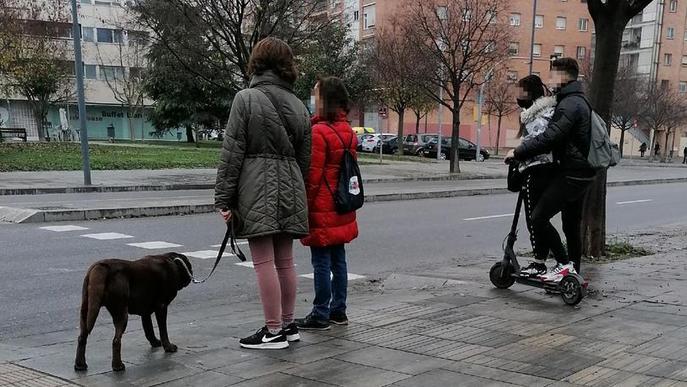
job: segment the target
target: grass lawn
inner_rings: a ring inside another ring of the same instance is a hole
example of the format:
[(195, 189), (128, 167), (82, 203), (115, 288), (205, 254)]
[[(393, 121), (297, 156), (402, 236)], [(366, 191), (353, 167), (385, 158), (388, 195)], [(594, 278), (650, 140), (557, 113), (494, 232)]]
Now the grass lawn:
[[(196, 148), (192, 146), (188, 147), (138, 147), (98, 145), (90, 145), (91, 168), (95, 170), (157, 169), (176, 168), (216, 168), (219, 158), (219, 149), (206, 147)], [(0, 172), (15, 171), (78, 170), (81, 170), (81, 165), (80, 143), (31, 143), (27, 144), (13, 143), (2, 143), (0, 147)]]
[(211, 140), (206, 141), (206, 140), (199, 141), (196, 143), (189, 143), (185, 141), (154, 140), (137, 141), (125, 140), (115, 140), (114, 144), (120, 144), (125, 145), (129, 144), (138, 145), (149, 145), (158, 146), (173, 147), (194, 148), (198, 148), (219, 149), (223, 143), (221, 141)]

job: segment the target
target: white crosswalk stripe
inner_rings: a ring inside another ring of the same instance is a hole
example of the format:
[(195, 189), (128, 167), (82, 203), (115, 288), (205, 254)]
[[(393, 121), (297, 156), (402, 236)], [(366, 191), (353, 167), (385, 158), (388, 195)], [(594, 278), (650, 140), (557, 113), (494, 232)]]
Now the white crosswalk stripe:
[(150, 242), (132, 243), (127, 244), (128, 246), (137, 247), (145, 249), (163, 249), (174, 248), (183, 246), (184, 245), (177, 244), (161, 241), (154, 241)]
[(86, 234), (80, 236), (84, 237), (99, 240), (109, 240), (122, 239), (133, 238), (133, 236), (119, 233), (115, 233), (111, 232), (110, 233), (106, 233)]
[(49, 231), (58, 232), (79, 231), (88, 230), (88, 228), (79, 226), (71, 225), (64, 225), (60, 226), (49, 226), (41, 227), (39, 228), (45, 230)]
[[(218, 254), (218, 250), (202, 250), (198, 251), (180, 253), (188, 257), (196, 258), (201, 259), (212, 259), (216, 258)], [(223, 257), (230, 257), (235, 256), (232, 254), (224, 252)]]
[[(348, 273), (348, 280), (351, 281), (363, 279), (366, 277), (364, 276), (351, 273)], [(310, 273), (308, 274), (300, 275), (299, 277), (310, 279), (314, 279), (314, 273)], [(330, 275), (330, 279), (332, 277), (331, 273)]]
[[(248, 241), (238, 241), (234, 244), (239, 245), (248, 245)], [(217, 248), (221, 247), (221, 244), (215, 244), (217, 245), (213, 245), (210, 247)], [(227, 243), (227, 246), (231, 245), (229, 244), (231, 243)]]
[(235, 265), (250, 268), (254, 268), (254, 265), (252, 261), (248, 261), (244, 262), (241, 262), (235, 263)]

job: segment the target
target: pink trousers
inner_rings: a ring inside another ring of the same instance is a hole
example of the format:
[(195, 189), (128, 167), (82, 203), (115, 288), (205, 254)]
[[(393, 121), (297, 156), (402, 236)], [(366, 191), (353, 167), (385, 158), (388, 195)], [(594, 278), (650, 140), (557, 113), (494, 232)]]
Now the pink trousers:
[(249, 245), (256, 274), (267, 327), (272, 331), (281, 330), (282, 326), (293, 322), (297, 287), (297, 278), (293, 260), (293, 239), (287, 235), (275, 235), (271, 236), (249, 239)]

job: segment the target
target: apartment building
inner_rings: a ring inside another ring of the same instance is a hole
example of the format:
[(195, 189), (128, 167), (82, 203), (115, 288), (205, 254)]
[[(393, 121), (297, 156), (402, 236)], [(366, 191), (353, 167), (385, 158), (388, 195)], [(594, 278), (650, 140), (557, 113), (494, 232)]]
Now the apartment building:
[[(79, 0), (79, 16), (82, 29), (82, 45), (86, 95), (86, 112), (89, 137), (95, 139), (105, 139), (113, 137), (119, 139), (142, 138), (150, 138), (154, 130), (147, 117), (147, 108), (152, 105), (152, 101), (144, 100), (143, 109), (130, 110), (122, 100), (121, 93), (115, 93), (116, 82), (123, 82), (144, 67), (144, 51), (137, 50), (135, 56), (130, 48), (133, 44), (144, 45), (147, 38), (147, 32), (131, 26), (126, 11), (121, 5), (121, 0)], [(37, 126), (29, 105), (21, 95), (5, 96), (0, 101), (0, 115), (4, 116), (4, 126), (25, 128), (30, 139), (38, 139)], [(51, 108), (45, 124), (49, 136), (54, 139), (62, 137), (63, 129), (69, 128), (75, 134), (79, 127), (78, 109), (74, 100)], [(72, 41), (71, 24), (63, 23), (65, 27), (58, 29), (64, 33), (54, 38)], [(73, 60), (67, 64), (72, 70), (74, 66)]]
[[(505, 3), (507, 7), (506, 16), (513, 34), (509, 43), (509, 57), (506, 64), (509, 81), (515, 81), (529, 74), (530, 51), (533, 47), (533, 72), (547, 81), (549, 76), (549, 63), (552, 55), (573, 57), (583, 62), (588, 61), (591, 55), (593, 35), (593, 23), (588, 13), (586, 0), (539, 0), (535, 15), (533, 11), (533, 0), (511, 0)], [(389, 17), (399, 10), (400, 0), (332, 0), (332, 5), (343, 11), (344, 17), (350, 27), (352, 36), (362, 40), (374, 37), (375, 31), (382, 26)], [(364, 125), (374, 127), (385, 132), (396, 132), (398, 118), (395, 114), (379, 115), (380, 106), (369, 106), (364, 116)], [(473, 96), (464, 106), (461, 121), (461, 136), (474, 141), (476, 138), (476, 128)], [(513, 146), (516, 142), (515, 136), (519, 127), (517, 113), (502, 122), (501, 146)], [(496, 120), (484, 117), (480, 143), (490, 146), (496, 146)], [(439, 131), (439, 118), (437, 110), (421, 122), (420, 131), (435, 132)], [(447, 136), (451, 131), (451, 116), (447, 109), (443, 109), (441, 131)], [(416, 126), (414, 115), (410, 111), (405, 118), (405, 133), (414, 133)], [(531, 36), (533, 22), (535, 26), (535, 37), (533, 46)]]
[[(668, 87), (681, 94), (687, 96), (687, 0), (655, 0), (628, 23), (624, 33), (621, 55), (621, 63), (631, 67), (634, 72), (664, 87)], [(642, 127), (641, 120), (637, 127), (631, 130), (631, 143), (624, 145), (634, 154), (638, 154), (638, 148), (643, 141), (650, 145), (654, 139), (660, 144), (661, 149), (665, 148), (666, 138), (666, 132), (652, 133), (649, 129)], [(668, 145), (677, 155), (687, 144), (687, 133), (684, 128), (676, 132), (674, 140), (672, 134), (667, 138)]]

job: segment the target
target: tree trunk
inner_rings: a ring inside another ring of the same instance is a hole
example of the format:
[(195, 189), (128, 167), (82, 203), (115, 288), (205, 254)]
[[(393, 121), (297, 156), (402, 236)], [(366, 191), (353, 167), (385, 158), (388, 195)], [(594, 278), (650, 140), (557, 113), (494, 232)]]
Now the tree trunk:
[(664, 152), (662, 160), (663, 163), (667, 162), (667, 161), (669, 157), (669, 151), (668, 147), (670, 131), (671, 130), (667, 129), (666, 130), (664, 145)]
[[(610, 13), (605, 16), (599, 16), (600, 19), (607, 19), (596, 23), (596, 38), (595, 59), (590, 94), (591, 102), (598, 114), (609, 123), (610, 119), (616, 77), (619, 61), (623, 32), (629, 18)], [(606, 211), (607, 175), (606, 171), (600, 171), (585, 197), (585, 201), (582, 222), (583, 253), (588, 256), (600, 257), (605, 255), (606, 225)]]
[(627, 131), (623, 128), (622, 130), (621, 128), (621, 135), (620, 139), (619, 150), (621, 158), (623, 157), (624, 153), (624, 145), (625, 131)]
[(194, 135), (193, 133), (193, 129), (191, 125), (186, 125), (185, 129), (186, 131), (186, 142), (189, 143), (195, 143)]
[(47, 137), (45, 132), (45, 128), (43, 124), (44, 120), (43, 117), (44, 117), (42, 113), (40, 112), (35, 112), (34, 115), (34, 119), (36, 123), (37, 131), (39, 139), (40, 142), (46, 141)]
[[(398, 150), (398, 154), (402, 156), (403, 155), (404, 155), (403, 143), (404, 123), (405, 109), (398, 109), (397, 113), (399, 117), (397, 134), (398, 132), (398, 138), (397, 140), (399, 145)], [(380, 146), (383, 148), (383, 141)]]
[(415, 112), (416, 120), (416, 134), (419, 134), (419, 130), (421, 121), (421, 117), (420, 114), (416, 113)]
[(499, 115), (498, 117), (497, 128), (497, 135), (496, 142), (495, 155), (499, 155), (500, 138), (502, 121), (502, 115)]
[[(450, 155), (446, 155), (450, 158), (450, 173), (460, 173), (459, 154), (460, 123), (460, 113), (459, 106), (458, 102), (454, 101), (454, 107), (452, 110), (452, 131), (451, 142)], [(439, 149), (441, 149), (441, 145), (439, 145)]]

